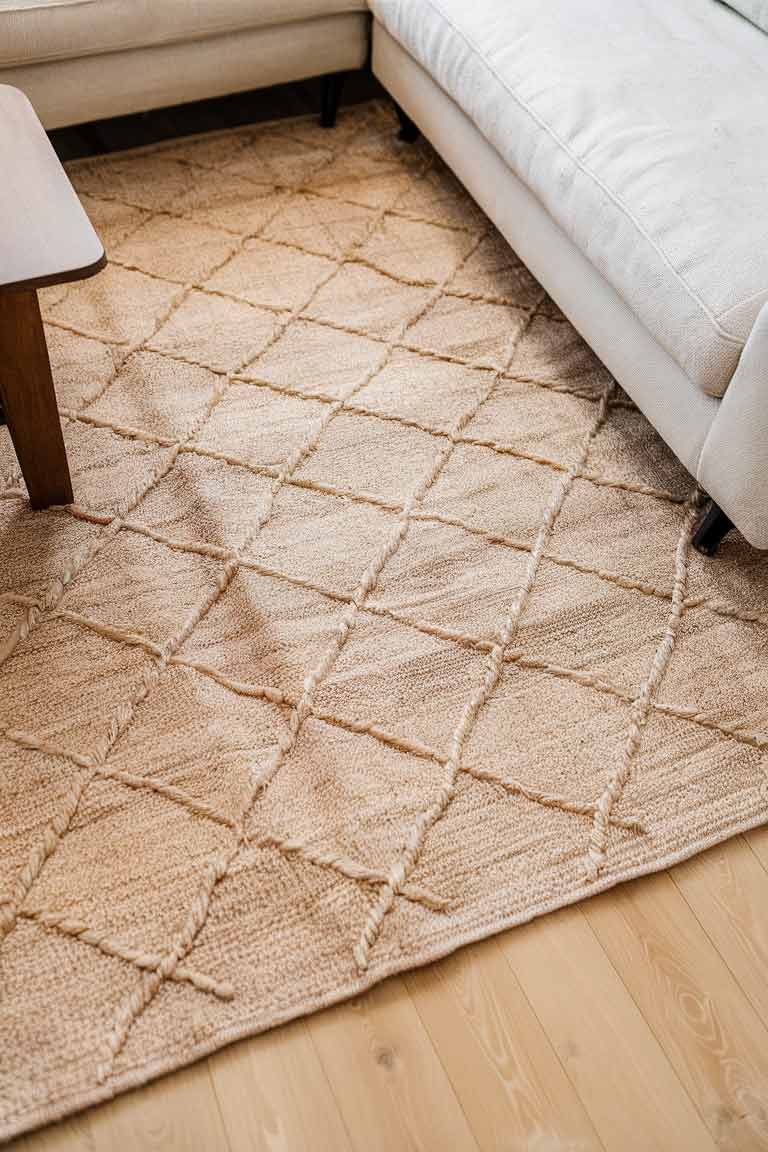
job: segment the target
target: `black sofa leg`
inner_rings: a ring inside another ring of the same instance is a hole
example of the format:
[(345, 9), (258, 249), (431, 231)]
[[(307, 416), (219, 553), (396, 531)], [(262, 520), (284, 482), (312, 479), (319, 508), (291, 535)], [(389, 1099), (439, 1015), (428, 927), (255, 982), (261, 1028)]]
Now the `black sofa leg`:
[(344, 72), (340, 72), (324, 76), (322, 84), (321, 111), (320, 125), (325, 128), (333, 128), (336, 124), (337, 114), (345, 77)]
[(400, 128), (398, 134), (398, 139), (410, 143), (415, 142), (418, 138), (420, 134), (420, 130), (400, 106), (395, 101), (395, 107), (400, 124)]
[(725, 536), (734, 526), (730, 519), (714, 501), (710, 500), (706, 506), (695, 528), (692, 539), (693, 547), (702, 554), (710, 557), (715, 555), (722, 540)]

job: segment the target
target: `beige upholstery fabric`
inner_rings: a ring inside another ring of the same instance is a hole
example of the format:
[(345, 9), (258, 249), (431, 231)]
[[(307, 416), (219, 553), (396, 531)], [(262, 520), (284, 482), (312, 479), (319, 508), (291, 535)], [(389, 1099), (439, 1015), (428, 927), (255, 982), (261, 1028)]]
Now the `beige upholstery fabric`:
[(0, 668), (0, 1134), (8, 1135), (127, 1088), (246, 1034), (353, 994), (381, 977), (690, 853), (766, 817), (766, 661), (767, 561), (734, 536), (716, 566), (689, 552), (691, 479), (427, 146), (398, 145), (388, 107), (346, 111), (334, 134), (301, 120), (74, 165), (71, 175), (104, 238), (112, 264), (95, 280), (44, 292), (44, 310), (78, 504), (73, 509), (30, 513), (1, 429)]
[(34, 0), (8, 0), (0, 6), (0, 68), (207, 38), (227, 33), (365, 10), (365, 0), (201, 0)]
[(46, 129), (231, 93), (363, 66), (368, 52), (370, 18), (361, 11), (284, 24), (253, 27), (224, 35), (98, 55), (87, 55), (0, 70), (0, 81), (20, 88), (29, 98)]
[(768, 39), (754, 27), (711, 0), (620, 0), (561, 0), (543, 5), (538, 0), (370, 0), (375, 15), (460, 106), (574, 242), (693, 381), (715, 396), (724, 393), (758, 312), (768, 296), (768, 213), (764, 210), (768, 170), (766, 94), (768, 90)]

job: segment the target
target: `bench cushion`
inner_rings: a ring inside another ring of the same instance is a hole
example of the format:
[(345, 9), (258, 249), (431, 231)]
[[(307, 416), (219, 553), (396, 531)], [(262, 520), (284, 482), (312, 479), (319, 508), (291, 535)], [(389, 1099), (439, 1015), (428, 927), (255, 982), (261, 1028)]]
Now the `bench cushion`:
[(245, 29), (281, 24), (318, 17), (366, 10), (365, 0), (6, 0), (0, 7), (0, 68), (198, 39)]
[(622, 297), (654, 337), (694, 382), (711, 395), (724, 394), (761, 305), (768, 299), (768, 100), (768, 37), (730, 9), (711, 0), (514, 0), (369, 0), (376, 17), (466, 113), (511, 168), (540, 199), (552, 217)]

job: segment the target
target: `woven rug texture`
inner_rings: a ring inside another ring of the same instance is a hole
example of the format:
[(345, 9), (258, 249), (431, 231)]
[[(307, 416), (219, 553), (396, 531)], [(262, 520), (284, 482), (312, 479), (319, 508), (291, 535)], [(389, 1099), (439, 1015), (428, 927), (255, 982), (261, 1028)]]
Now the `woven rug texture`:
[(73, 507), (31, 512), (5, 428), (0, 431), (0, 1136), (9, 1137), (185, 1064), (231, 1041), (352, 995), (390, 974), (694, 853), (768, 817), (768, 561), (733, 534), (714, 563), (689, 548), (698, 499), (692, 480), (425, 142), (400, 144), (389, 107), (376, 103), (344, 111), (334, 132), (301, 118), (70, 164), (69, 173), (109, 252), (108, 268), (94, 279), (40, 294), (76, 495)]

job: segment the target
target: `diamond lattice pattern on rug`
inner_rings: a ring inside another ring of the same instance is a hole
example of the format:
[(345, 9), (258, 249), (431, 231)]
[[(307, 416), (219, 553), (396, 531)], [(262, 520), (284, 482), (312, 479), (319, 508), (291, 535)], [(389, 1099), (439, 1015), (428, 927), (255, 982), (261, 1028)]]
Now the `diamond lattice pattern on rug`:
[(44, 291), (43, 307), (77, 502), (70, 508), (31, 513), (6, 432), (2, 430), (0, 638), (0, 981), (0, 1134), (8, 1135), (105, 1097), (235, 1039), (352, 994), (386, 975), (695, 851), (766, 817), (767, 563), (735, 536), (714, 565), (689, 552), (695, 500), (690, 479), (428, 146), (399, 144), (388, 108), (377, 103), (345, 112), (333, 133), (304, 118), (73, 164), (69, 172), (110, 253), (109, 267), (93, 281)]

